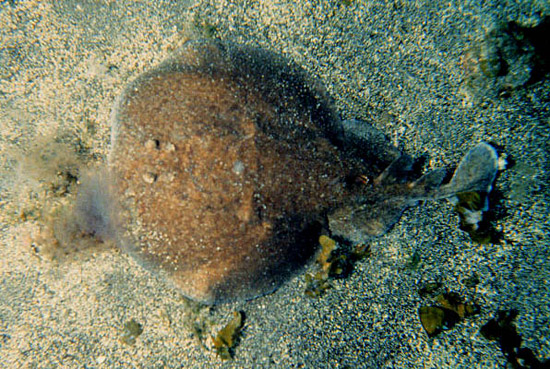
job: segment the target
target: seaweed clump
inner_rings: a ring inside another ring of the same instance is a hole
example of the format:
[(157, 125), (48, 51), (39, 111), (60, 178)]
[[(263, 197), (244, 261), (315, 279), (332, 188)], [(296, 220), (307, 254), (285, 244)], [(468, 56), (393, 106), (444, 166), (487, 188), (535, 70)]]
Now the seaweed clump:
[(437, 301), (437, 305), (423, 306), (419, 308), (419, 316), (422, 325), (429, 337), (433, 337), (445, 330), (451, 329), (453, 327), (463, 319), (476, 314), (479, 313), (479, 307), (474, 304), (468, 304), (463, 302), (461, 297), (456, 293), (451, 292), (439, 295), (436, 299)]
[(234, 356), (234, 350), (239, 340), (241, 331), (244, 324), (244, 313), (239, 311), (235, 311), (231, 320), (227, 324), (227, 325), (218, 332), (216, 336), (212, 336), (212, 339), (215, 351), (222, 360), (231, 360)]
[(319, 239), (320, 249), (316, 259), (317, 271), (314, 273), (307, 273), (305, 276), (306, 285), (305, 294), (310, 297), (317, 297), (322, 295), (330, 286), (329, 280), (343, 278), (347, 277), (352, 271), (356, 262), (370, 255), (371, 251), (369, 246), (365, 244), (358, 244), (352, 247), (343, 243), (338, 243), (333, 239), (325, 235), (321, 235)]

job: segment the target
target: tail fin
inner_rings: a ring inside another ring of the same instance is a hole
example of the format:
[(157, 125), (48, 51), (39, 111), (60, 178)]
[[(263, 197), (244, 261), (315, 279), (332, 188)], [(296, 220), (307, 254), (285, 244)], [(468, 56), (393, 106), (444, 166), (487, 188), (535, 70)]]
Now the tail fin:
[(498, 155), (495, 149), (487, 143), (483, 142), (477, 145), (468, 152), (461, 160), (450, 182), (434, 190), (430, 197), (437, 198), (447, 198), (453, 196), (458, 193), (469, 192), (483, 192), (487, 193), (491, 191), (493, 182), (496, 176), (498, 169)]

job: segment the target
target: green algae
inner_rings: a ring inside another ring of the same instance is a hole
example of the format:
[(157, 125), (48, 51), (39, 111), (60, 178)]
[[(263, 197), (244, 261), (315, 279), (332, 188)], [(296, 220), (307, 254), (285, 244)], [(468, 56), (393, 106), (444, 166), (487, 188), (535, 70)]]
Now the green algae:
[(353, 271), (355, 263), (372, 254), (370, 248), (366, 243), (362, 243), (351, 246), (343, 243), (338, 243), (333, 239), (327, 236), (323, 235), (318, 239), (321, 247), (316, 260), (316, 265), (317, 271), (313, 273), (306, 273), (305, 278), (305, 294), (310, 297), (318, 297), (331, 287), (330, 280), (345, 278)]
[(461, 297), (457, 293), (451, 292), (438, 295), (435, 299), (437, 304), (425, 306), (421, 306), (418, 311), (421, 324), (429, 337), (436, 336), (445, 330), (449, 330), (465, 318), (479, 313), (480, 309), (477, 305), (463, 302)]
[(422, 326), (430, 338), (431, 337), (436, 336), (444, 330), (451, 329), (460, 320), (458, 314), (451, 310), (438, 306), (421, 306), (418, 312)]
[(227, 325), (218, 332), (216, 336), (211, 336), (216, 354), (223, 360), (231, 360), (234, 356), (234, 350), (238, 342), (242, 328), (244, 324), (244, 313), (239, 311), (235, 311), (231, 320), (227, 324)]

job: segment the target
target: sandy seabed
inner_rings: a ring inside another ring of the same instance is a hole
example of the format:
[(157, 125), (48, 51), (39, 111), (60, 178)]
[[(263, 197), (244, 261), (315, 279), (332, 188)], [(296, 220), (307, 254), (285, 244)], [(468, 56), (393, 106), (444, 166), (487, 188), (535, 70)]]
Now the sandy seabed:
[[(195, 1), (11, 1), (0, 6), (0, 368), (173, 368), (503, 368), (507, 363), (497, 343), (487, 341), (478, 330), (500, 310), (518, 309), (515, 324), (525, 346), (533, 350), (541, 360), (550, 358), (550, 228), (549, 213), (550, 80), (532, 71), (526, 58), (509, 56), (506, 68), (491, 72), (491, 41), (510, 24), (532, 30), (550, 19), (550, 5), (542, 1), (453, 1), (269, 1), (255, 2)], [(358, 118), (376, 127), (409, 154), (428, 157), (427, 167), (454, 166), (468, 149), (481, 140), (494, 143), (511, 163), (497, 178), (494, 190), (501, 194), (494, 226), (503, 236), (497, 244), (479, 245), (458, 229), (458, 218), (446, 201), (408, 209), (393, 230), (371, 243), (372, 256), (359, 263), (349, 278), (331, 281), (333, 287), (318, 299), (304, 296), (304, 275), (298, 275), (274, 293), (248, 302), (203, 308), (187, 301), (167, 283), (144, 270), (130, 258), (110, 245), (53, 259), (45, 255), (48, 239), (41, 216), (45, 202), (53, 206), (44, 187), (49, 162), (28, 163), (42, 143), (55, 138), (78, 153), (74, 160), (91, 164), (104, 162), (110, 146), (109, 114), (115, 98), (129, 81), (164, 60), (187, 40), (200, 37), (211, 37), (261, 47), (291, 58), (325, 86), (343, 118)], [(435, 303), (417, 290), (431, 280), (481, 306), (481, 313), (430, 339), (419, 322), (418, 307)], [(245, 311), (246, 321), (234, 360), (222, 362), (213, 351), (210, 336), (224, 326), (235, 310)], [(132, 346), (121, 341), (124, 324), (132, 319), (143, 325), (143, 332)], [(420, 255), (418, 267), (408, 268), (412, 255)], [(480, 281), (474, 286), (466, 282), (474, 276)]]

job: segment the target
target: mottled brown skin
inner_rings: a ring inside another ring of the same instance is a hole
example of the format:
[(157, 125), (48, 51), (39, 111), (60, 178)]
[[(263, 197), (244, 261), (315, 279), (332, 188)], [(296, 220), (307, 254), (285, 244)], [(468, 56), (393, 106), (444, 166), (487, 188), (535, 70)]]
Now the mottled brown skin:
[(171, 60), (133, 82), (118, 101), (113, 120), (113, 139), (109, 162), (112, 173), (118, 218), (117, 241), (132, 255), (152, 269), (164, 275), (178, 286), (186, 296), (209, 304), (251, 298), (272, 291), (304, 264), (314, 252), (326, 212), (348, 196), (344, 179), (367, 170), (362, 162), (344, 158), (330, 139), (334, 115), (321, 96), (304, 80), (300, 71), (283, 60), (261, 51), (208, 42), (191, 43)]

